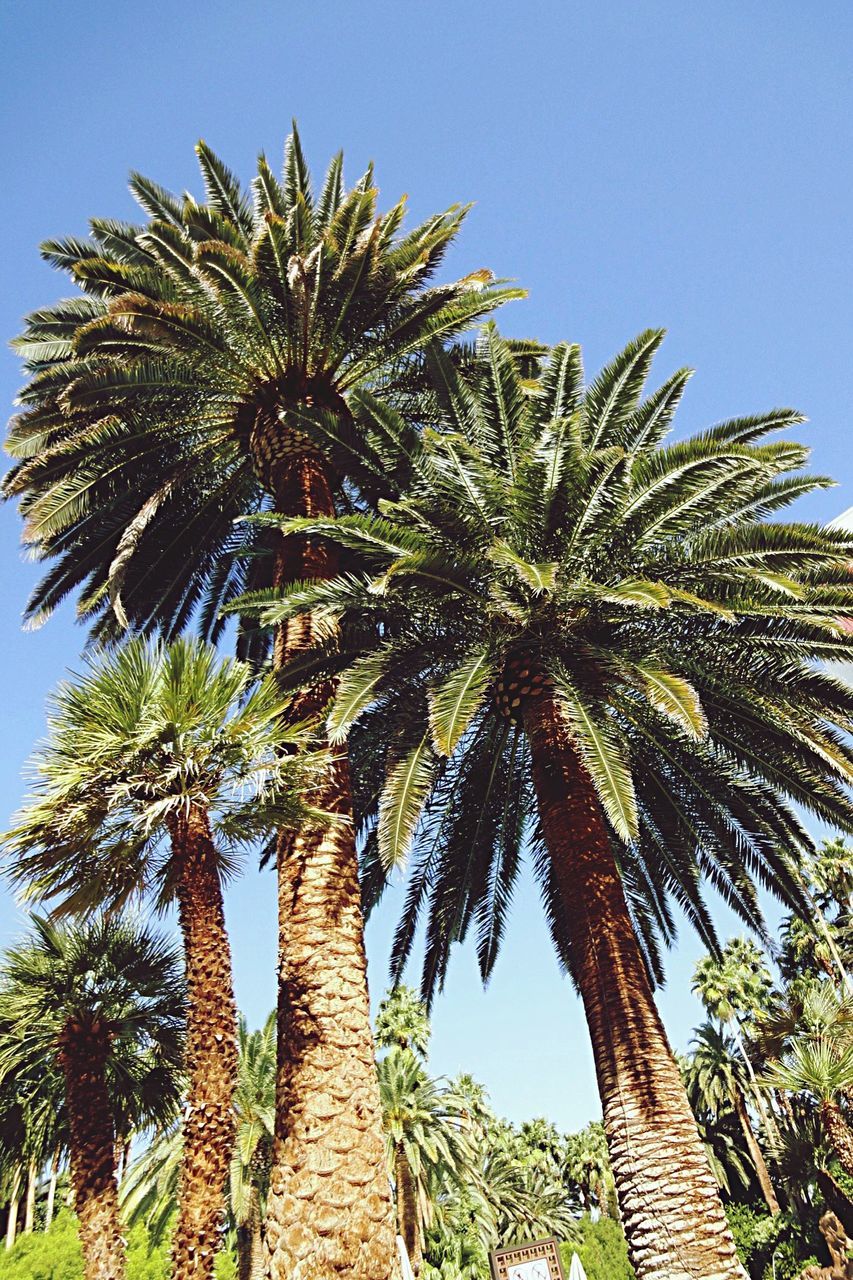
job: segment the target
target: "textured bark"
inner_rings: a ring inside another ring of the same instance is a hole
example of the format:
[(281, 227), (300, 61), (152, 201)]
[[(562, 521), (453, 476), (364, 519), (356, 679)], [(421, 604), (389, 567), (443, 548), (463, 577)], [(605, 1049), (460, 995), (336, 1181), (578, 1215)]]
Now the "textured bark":
[(780, 1207), (765, 1159), (752, 1128), (743, 1096), (739, 1089), (734, 1089), (734, 1106), (759, 1183), (761, 1190), (771, 1214), (776, 1217), (780, 1212)]
[(124, 1245), (120, 1231), (114, 1161), (114, 1125), (105, 1076), (105, 1064), (109, 1048), (108, 1030), (102, 1021), (95, 1019), (84, 1022), (68, 1022), (61, 1037), (59, 1058), (65, 1077), (70, 1129), (71, 1180), (84, 1260), (85, 1280), (123, 1280), (125, 1273)]
[(829, 1099), (824, 1099), (820, 1105), (820, 1115), (830, 1143), (843, 1169), (848, 1175), (853, 1176), (853, 1135), (837, 1103)]
[(416, 1195), (411, 1172), (403, 1145), (398, 1143), (395, 1152), (395, 1171), (398, 1229), (404, 1243), (413, 1273), (418, 1276), (422, 1259), (421, 1233), (419, 1227)]
[(185, 952), (187, 987), (187, 1039), (185, 1068), (189, 1079), (186, 1111), (182, 1123), (183, 1145), (179, 1191), (179, 1210), (171, 1248), (175, 1274), (183, 1280), (211, 1280), (216, 1254), (220, 1246), (226, 1184), (235, 1137), (233, 1102), (238, 1067), (236, 1009), (233, 988), (230, 948), (226, 930), (218, 863), (206, 812), (196, 805), (171, 823), (172, 853), (178, 881), (179, 917)]
[(586, 770), (566, 735), (552, 694), (546, 689), (540, 697), (528, 700), (522, 713), (530, 744), (540, 818), (568, 928), (573, 970), (584, 1004), (591, 1035), (607, 1139), (631, 1261), (640, 1280), (744, 1280), (746, 1274), (738, 1260), (713, 1176), (655, 1003), (646, 969), (637, 943), (600, 805)]
[(253, 1187), (251, 1191), (251, 1201), (249, 1214), (246, 1222), (237, 1230), (238, 1280), (262, 1280), (264, 1261), (260, 1210), (257, 1188)]
[[(279, 915), (278, 1038), (276, 1122), (265, 1236), (265, 1274), (269, 1280), (386, 1280), (398, 1274), (393, 1203), (385, 1167), (383, 1129), (369, 1012), (362, 911), (347, 759), (341, 751), (316, 796), (317, 805), (340, 818), (325, 828), (279, 838), (277, 858)], [(289, 515), (330, 515), (335, 511), (328, 467), (317, 455), (305, 452), (279, 458), (271, 471), (277, 509)], [(337, 552), (322, 540), (284, 539), (277, 557), (276, 586), (303, 578), (334, 576), (338, 567)], [(310, 618), (280, 628), (273, 659), (278, 667), (303, 649), (312, 637)], [(298, 708), (300, 717), (323, 707), (333, 689), (318, 690)]]
[(53, 1220), (55, 1208), (55, 1200), (58, 1180), (60, 1161), (60, 1155), (58, 1149), (53, 1157), (47, 1196), (45, 1219), (45, 1231), (49, 1230)]
[(31, 1234), (34, 1230), (36, 1197), (38, 1178), (38, 1169), (35, 1161), (31, 1161), (28, 1170), (28, 1176), (23, 1234)]
[(21, 1171), (18, 1167), (13, 1176), (13, 1180), (8, 1211), (5, 1245), (7, 1250), (11, 1249), (15, 1242), (17, 1231), (17, 1224), (19, 1208), (19, 1196), (21, 1177)]
[(262, 1280), (264, 1268), (263, 1236), (258, 1193), (256, 1187), (251, 1190), (251, 1202), (250, 1211), (246, 1222), (237, 1229), (237, 1248), (238, 1280)]

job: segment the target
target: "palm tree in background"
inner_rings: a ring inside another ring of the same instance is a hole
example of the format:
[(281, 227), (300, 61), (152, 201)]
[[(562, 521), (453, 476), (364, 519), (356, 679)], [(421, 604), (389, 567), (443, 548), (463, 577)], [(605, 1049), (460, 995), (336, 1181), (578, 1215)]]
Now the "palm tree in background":
[(603, 1125), (599, 1122), (591, 1122), (582, 1130), (566, 1139), (564, 1156), (566, 1178), (578, 1188), (581, 1206), (585, 1212), (589, 1213), (597, 1209), (603, 1216), (615, 1216), (611, 1207), (614, 1193), (613, 1177)]
[(455, 1098), (447, 1087), (429, 1077), (422, 1063), (411, 1049), (394, 1046), (378, 1063), (379, 1086), (386, 1140), (386, 1156), (389, 1175), (394, 1184), (399, 1232), (404, 1242), (413, 1271), (417, 1275), (420, 1269), (426, 1232), (431, 1225), (439, 1186), (444, 1183), (464, 1181), (472, 1163), (472, 1153), (466, 1144), (463, 1126)]
[[(375, 394), (402, 395), (416, 354), (428, 340), (451, 339), (519, 291), (494, 286), (483, 270), (446, 285), (430, 284), (467, 211), (456, 206), (403, 233), (405, 200), (379, 215), (372, 168), (347, 192), (337, 155), (316, 197), (295, 128), (279, 181), (262, 155), (249, 200), (232, 174), (203, 142), (197, 148), (207, 201), (176, 197), (136, 174), (130, 186), (149, 218), (141, 227), (93, 219), (90, 238), (51, 242), (43, 248), (48, 261), (69, 272), (83, 293), (31, 315), (18, 346), (31, 376), (8, 445), (18, 462), (6, 483), (6, 494), (20, 498), (27, 544), (52, 566), (30, 600), (29, 617), (39, 620), (72, 591), (96, 635), (111, 639), (128, 626), (175, 636), (196, 613), (203, 634), (213, 640), (221, 633), (220, 607), (248, 588), (337, 574), (340, 557), (328, 541), (293, 537), (234, 520), (269, 506), (294, 516), (330, 516), (354, 500), (399, 492), (418, 433)], [(269, 1209), (269, 1272), (298, 1279), (316, 1268), (385, 1280), (394, 1251), (393, 1216), (383, 1167), (381, 1118), (373, 1062), (355, 845), (351, 829), (344, 822), (281, 842), (278, 851), (280, 906), (278, 1131)], [(349, 765), (341, 753), (329, 768), (322, 806), (346, 819), (350, 810)], [(294, 660), (316, 635), (312, 623), (302, 619), (277, 629), (273, 661)], [(301, 716), (326, 702), (327, 687), (302, 706)], [(311, 1171), (318, 1162), (330, 1172), (320, 1179)], [(243, 649), (259, 656), (249, 637)]]
[(117, 652), (90, 661), (86, 673), (61, 687), (53, 701), (48, 740), (34, 760), (35, 791), (8, 838), (13, 877), (30, 896), (57, 900), (61, 910), (121, 909), (133, 897), (153, 897), (160, 909), (176, 899), (184, 947), (188, 995), (186, 1072), (188, 1077), (179, 1217), (173, 1239), (174, 1264), (181, 1274), (212, 1277), (234, 1138), (232, 1097), (238, 1074), (237, 1030), (229, 942), (224, 919), (223, 888), (240, 848), (303, 820), (304, 810), (295, 790), (306, 782), (307, 758), (286, 754), (301, 738), (285, 725), (283, 697), (272, 675), (256, 682), (248, 664), (218, 658), (212, 646), (179, 640), (166, 647), (136, 639)]
[(359, 816), (366, 833), (365, 884), (369, 895), (414, 846), (406, 905), (395, 942), (392, 978), (398, 978), (426, 915), (425, 999), (442, 985), (451, 945), (475, 928), (483, 977), (494, 968), (523, 854), (531, 855), (557, 952), (580, 990), (590, 1025), (612, 1163), (625, 1228), (637, 1276), (743, 1276), (678, 1070), (653, 1001), (651, 978), (660, 973), (659, 941), (673, 938), (673, 897), (714, 950), (718, 945), (700, 887), (707, 877), (752, 929), (763, 930), (754, 875), (801, 913), (807, 906), (798, 862), (813, 848), (791, 802), (850, 830), (853, 757), (841, 733), (851, 722), (853, 694), (814, 664), (851, 646), (836, 620), (850, 602), (849, 540), (837, 531), (764, 520), (824, 481), (801, 472), (806, 450), (768, 437), (800, 420), (789, 409), (731, 421), (676, 444), (663, 442), (688, 375), (681, 370), (644, 399), (643, 387), (661, 332), (643, 333), (586, 388), (577, 347), (557, 346), (533, 387), (493, 329), (482, 338), (480, 371), (462, 376), (438, 350), (430, 354), (444, 421), (426, 437), (406, 499), (382, 504), (382, 515), (284, 521), (285, 533), (333, 539), (360, 555), (367, 571), (282, 591), (279, 600), (256, 606), (269, 626), (324, 606), (326, 617), (375, 622), (380, 642), (357, 641), (337, 659), (346, 666), (327, 725), (333, 742), (348, 737), (359, 777), (376, 781)]
[[(259, 1280), (263, 1272), (262, 1220), (268, 1188), (275, 1119), (276, 1021), (274, 1012), (261, 1029), (249, 1032), (244, 1016), (240, 1016), (238, 1028), (238, 1077), (233, 1099), (236, 1135), (227, 1188), (227, 1221), (236, 1238), (238, 1280)], [(179, 1173), (182, 1149), (181, 1126), (177, 1123), (157, 1137), (132, 1165), (120, 1188), (121, 1213), (130, 1225), (143, 1221), (151, 1241), (161, 1241), (172, 1222), (178, 1205)]]
[(846, 1175), (853, 1176), (853, 1134), (847, 1121), (842, 1104), (853, 1092), (853, 1043), (841, 1044), (836, 1037), (806, 1036), (794, 1041), (782, 1059), (770, 1065), (765, 1073), (765, 1080), (773, 1087), (806, 1094), (815, 1100), (820, 1120), (829, 1143)]
[(379, 1005), (376, 1021), (375, 1037), (377, 1046), (381, 1049), (399, 1048), (412, 1050), (418, 1057), (425, 1060), (427, 1056), (431, 1031), (426, 1005), (412, 988), (399, 984), (388, 992)]
[(711, 1023), (705, 1023), (695, 1032), (687, 1073), (687, 1091), (694, 1110), (706, 1111), (716, 1118), (729, 1107), (734, 1111), (763, 1195), (772, 1216), (779, 1215), (780, 1207), (764, 1155), (753, 1131), (747, 1105), (747, 1098), (752, 1091), (752, 1083), (745, 1071), (733, 1040), (723, 1034)]
[(0, 1043), (0, 1081), (27, 1062), (51, 1075), (58, 1064), (64, 1079), (71, 1161), (71, 1176), (87, 1280), (121, 1280), (124, 1274), (124, 1250), (118, 1217), (115, 1160), (116, 1137), (131, 1114), (137, 1128), (173, 1118), (180, 1098), (178, 1077), (183, 1047), (184, 990), (177, 955), (165, 941), (141, 926), (105, 917), (83, 924), (60, 926), (42, 917), (33, 917), (31, 936), (22, 945), (7, 952), (0, 991), (0, 1019), (7, 1030)]

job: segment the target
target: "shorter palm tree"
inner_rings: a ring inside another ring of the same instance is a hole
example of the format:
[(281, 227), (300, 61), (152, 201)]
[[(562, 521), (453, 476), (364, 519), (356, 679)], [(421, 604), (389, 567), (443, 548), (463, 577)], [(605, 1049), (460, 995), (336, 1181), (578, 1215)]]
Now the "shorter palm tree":
[(413, 989), (404, 985), (397, 985), (388, 992), (380, 1004), (376, 1020), (375, 1038), (379, 1049), (390, 1049), (395, 1046), (404, 1049), (410, 1049), (424, 1060), (427, 1055), (431, 1031), (426, 1004), (421, 1001)]
[[(235, 1235), (239, 1280), (260, 1280), (263, 1269), (261, 1230), (269, 1179), (275, 1118), (276, 1019), (273, 1012), (260, 1030), (249, 1032), (244, 1016), (240, 1016), (238, 1031), (238, 1076), (234, 1099), (236, 1136), (227, 1189), (227, 1222)], [(134, 1162), (120, 1188), (120, 1210), (130, 1226), (143, 1221), (150, 1239), (161, 1240), (173, 1219), (177, 1206), (182, 1144), (180, 1123), (164, 1131)]]
[(35, 759), (36, 791), (7, 840), (16, 861), (11, 874), (31, 895), (59, 899), (60, 909), (120, 908), (132, 897), (153, 895), (159, 907), (176, 899), (184, 944), (188, 994), (187, 1063), (188, 1086), (179, 1217), (172, 1242), (175, 1267), (201, 1277), (212, 1277), (234, 1138), (232, 1099), (237, 1077), (237, 1030), (229, 942), (224, 919), (223, 883), (234, 869), (238, 852), (277, 828), (293, 828), (305, 813), (296, 791), (307, 779), (310, 762), (288, 751), (301, 742), (300, 730), (286, 727), (282, 697), (272, 676), (257, 681), (247, 664), (219, 659), (213, 647), (185, 640), (164, 646), (135, 640), (116, 653), (92, 660), (84, 675), (61, 687), (54, 700), (48, 741)]
[(380, 1095), (386, 1140), (386, 1155), (389, 1173), (395, 1188), (399, 1231), (406, 1247), (413, 1270), (417, 1276), (423, 1255), (425, 1235), (432, 1223), (435, 1203), (441, 1185), (450, 1181), (460, 1181), (472, 1160), (472, 1153), (466, 1142), (457, 1101), (449, 1089), (428, 1076), (422, 1064), (411, 1049), (395, 1047), (378, 1064)]
[(771, 1086), (810, 1095), (816, 1101), (818, 1113), (828, 1141), (844, 1172), (853, 1177), (853, 1132), (848, 1124), (842, 1104), (853, 1089), (853, 1044), (841, 1045), (837, 1039), (823, 1036), (808, 1036), (794, 1041), (784, 1058), (770, 1066), (764, 1077)]
[(726, 1036), (711, 1023), (706, 1023), (697, 1029), (692, 1044), (692, 1053), (685, 1072), (688, 1096), (695, 1111), (706, 1111), (716, 1118), (729, 1109), (733, 1110), (739, 1125), (764, 1198), (772, 1216), (779, 1215), (780, 1207), (764, 1155), (753, 1131), (746, 1100), (751, 1088), (741, 1059), (737, 1057), (734, 1040)]
[(124, 1249), (119, 1226), (115, 1164), (116, 1132), (132, 1117), (138, 1127), (170, 1119), (176, 1112), (179, 1096), (178, 1073), (183, 1048), (184, 988), (177, 954), (161, 937), (138, 925), (109, 917), (61, 927), (45, 918), (33, 917), (31, 935), (22, 945), (7, 952), (0, 989), (0, 1019), (8, 1030), (0, 1042), (0, 1082), (26, 1062), (50, 1075), (58, 1065), (63, 1077), (68, 1120), (72, 1180), (87, 1280), (121, 1280), (124, 1274)]
[(617, 1216), (612, 1209), (615, 1198), (615, 1188), (603, 1124), (599, 1122), (591, 1122), (582, 1130), (567, 1137), (564, 1146), (565, 1176), (576, 1188), (582, 1209), (588, 1213), (597, 1208), (604, 1216)]

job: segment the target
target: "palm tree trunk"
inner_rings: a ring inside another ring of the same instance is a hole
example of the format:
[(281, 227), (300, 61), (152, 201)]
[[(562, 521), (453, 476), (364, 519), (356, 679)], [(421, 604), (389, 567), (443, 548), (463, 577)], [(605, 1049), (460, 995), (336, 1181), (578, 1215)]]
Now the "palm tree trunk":
[(591, 779), (565, 732), (553, 695), (546, 689), (540, 697), (529, 700), (524, 712), (540, 819), (564, 916), (574, 977), (582, 997), (590, 1030), (610, 1155), (629, 1252), (638, 1280), (745, 1280), (708, 1161), (656, 1005), (628, 910), (608, 831)]
[(836, 1102), (830, 1099), (824, 1099), (820, 1105), (819, 1111), (829, 1141), (845, 1173), (853, 1177), (853, 1133), (848, 1125), (840, 1108)]
[(21, 1169), (19, 1165), (14, 1172), (9, 1204), (5, 1242), (5, 1246), (8, 1251), (13, 1247), (16, 1238), (19, 1207), (19, 1196), (21, 1177)]
[(397, 1143), (395, 1151), (395, 1173), (398, 1225), (414, 1275), (418, 1275), (422, 1259), (421, 1238), (418, 1220), (417, 1204), (411, 1171), (402, 1143)]
[(52, 1223), (55, 1209), (55, 1201), (58, 1179), (60, 1160), (60, 1154), (58, 1149), (54, 1154), (51, 1166), (51, 1171), (47, 1197), (44, 1231), (48, 1231)]
[(38, 1178), (38, 1167), (35, 1160), (31, 1160), (28, 1169), (28, 1177), (25, 1207), (25, 1214), (23, 1230), (22, 1234), (31, 1234), (34, 1228), (36, 1197)]
[(211, 1280), (219, 1247), (226, 1185), (235, 1136), (233, 1098), (238, 1071), (236, 1006), (234, 1001), (230, 948), (225, 922), (220, 873), (207, 813), (196, 805), (171, 823), (172, 855), (178, 878), (179, 917), (185, 951), (187, 986), (187, 1039), (185, 1068), (189, 1079), (186, 1112), (182, 1121), (183, 1147), (179, 1186), (179, 1211), (171, 1246), (175, 1274), (187, 1280)]
[(264, 1263), (262, 1234), (258, 1192), (256, 1187), (252, 1187), (250, 1194), (251, 1198), (250, 1209), (247, 1221), (237, 1229), (238, 1270), (238, 1280), (262, 1280)]
[[(314, 801), (338, 819), (293, 837), (282, 835), (278, 845), (279, 950), (276, 1121), (265, 1236), (265, 1274), (269, 1280), (336, 1280), (387, 1280), (398, 1273), (393, 1204), (385, 1166), (383, 1130), (370, 1020), (362, 913), (348, 763), (344, 751), (339, 751)], [(313, 452), (279, 458), (274, 484), (277, 509), (289, 515), (326, 516), (335, 512), (327, 465)], [(304, 578), (334, 576), (338, 567), (336, 551), (321, 540), (289, 538), (282, 542), (276, 565), (276, 586)], [(310, 618), (279, 628), (273, 658), (278, 667), (299, 653), (312, 638)], [(298, 710), (300, 718), (322, 709), (332, 690), (328, 688), (303, 701)]]
[(772, 1216), (780, 1214), (780, 1208), (766, 1162), (751, 1125), (741, 1089), (734, 1088), (733, 1097), (735, 1109), (754, 1168), (756, 1172), (761, 1190)]
[(71, 1178), (84, 1262), (85, 1280), (123, 1280), (125, 1273), (125, 1257), (119, 1222), (117, 1190), (114, 1166), (114, 1125), (105, 1076), (105, 1064), (109, 1045), (107, 1028), (96, 1020), (87, 1024), (74, 1022), (67, 1025), (61, 1038), (59, 1059), (65, 1076), (70, 1132)]

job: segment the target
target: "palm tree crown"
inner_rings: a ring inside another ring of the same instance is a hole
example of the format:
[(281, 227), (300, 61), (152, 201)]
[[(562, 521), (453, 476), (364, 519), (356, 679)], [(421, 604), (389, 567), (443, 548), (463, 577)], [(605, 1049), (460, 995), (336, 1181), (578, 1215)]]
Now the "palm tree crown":
[(66, 910), (121, 905), (130, 897), (154, 889), (161, 906), (176, 892), (174, 848), (165, 840), (175, 819), (196, 806), (212, 814), (221, 874), (228, 873), (240, 848), (268, 835), (277, 824), (293, 826), (305, 813), (297, 789), (307, 781), (310, 760), (286, 752), (301, 740), (299, 731), (286, 726), (282, 713), (285, 703), (271, 675), (257, 682), (245, 663), (220, 659), (211, 647), (180, 639), (167, 647), (136, 639), (115, 653), (91, 659), (84, 674), (60, 687), (53, 700), (47, 741), (34, 759), (34, 794), (7, 838), (13, 879), (27, 887), (27, 894), (57, 897)]
[(685, 441), (664, 441), (689, 373), (681, 370), (643, 399), (644, 382), (662, 333), (641, 334), (585, 389), (578, 348), (557, 346), (534, 385), (521, 378), (510, 351), (492, 328), (481, 341), (478, 377), (462, 377), (439, 351), (431, 356), (445, 421), (426, 437), (412, 493), (400, 502), (383, 504), (383, 516), (287, 522), (286, 530), (322, 533), (363, 556), (366, 572), (313, 586), (299, 584), (259, 608), (268, 624), (307, 609), (377, 620), (380, 642), (359, 657), (342, 642), (327, 661), (348, 662), (328, 723), (333, 741), (347, 736), (363, 777), (385, 776), (362, 816), (371, 832), (366, 855), (368, 897), (417, 839), (409, 895), (395, 945), (395, 974), (408, 956), (424, 904), (431, 906), (423, 991), (429, 997), (444, 976), (450, 944), (476, 923), (482, 975), (493, 967), (524, 848), (530, 849), (559, 955), (572, 967), (561, 903), (535, 818), (524, 712), (550, 689), (602, 809), (650, 970), (659, 973), (657, 937), (673, 937), (673, 898), (714, 950), (718, 944), (699, 886), (706, 877), (753, 928), (762, 928), (755, 878), (803, 911), (802, 879), (796, 861), (813, 847), (790, 802), (848, 828), (853, 818), (847, 790), (853, 757), (840, 732), (851, 724), (853, 696), (841, 683), (814, 670), (815, 660), (850, 648), (835, 618), (850, 602), (847, 535), (807, 525), (764, 521), (824, 480), (799, 472), (807, 452), (797, 444), (768, 442), (767, 436), (801, 420), (790, 409), (729, 421)]
[(260, 534), (233, 521), (261, 506), (274, 486), (271, 470), (276, 458), (299, 451), (320, 451), (342, 475), (386, 493), (395, 489), (384, 443), (407, 431), (365, 388), (398, 385), (410, 356), (432, 337), (451, 337), (519, 291), (494, 287), (486, 271), (446, 285), (429, 285), (468, 210), (457, 205), (403, 234), (405, 199), (380, 215), (371, 167), (349, 192), (344, 187), (341, 155), (336, 156), (316, 197), (295, 127), (279, 180), (261, 155), (250, 195), (204, 142), (196, 147), (207, 199), (177, 198), (137, 173), (130, 186), (148, 219), (140, 226), (93, 218), (90, 237), (47, 242), (42, 251), (49, 262), (69, 273), (83, 294), (32, 314), (17, 345), (31, 375), (8, 445), (19, 461), (6, 483), (6, 494), (20, 496), (28, 540), (39, 556), (55, 562), (30, 601), (29, 616), (38, 621), (71, 591), (80, 591), (79, 607), (99, 634), (112, 635), (128, 624), (177, 634), (199, 604), (202, 631), (216, 636), (219, 606), (251, 583)]
[(179, 1105), (184, 1024), (184, 989), (179, 955), (171, 945), (142, 925), (101, 916), (87, 923), (59, 925), (44, 917), (32, 916), (32, 937), (6, 953), (0, 996), (0, 1016), (6, 1029), (0, 1044), (0, 1077), (25, 1062), (51, 1075), (67, 1038), (81, 1029), (104, 1035), (108, 1050), (105, 1069), (117, 1134), (125, 1136), (136, 1128), (171, 1121)]

